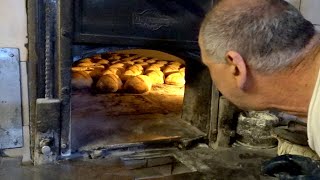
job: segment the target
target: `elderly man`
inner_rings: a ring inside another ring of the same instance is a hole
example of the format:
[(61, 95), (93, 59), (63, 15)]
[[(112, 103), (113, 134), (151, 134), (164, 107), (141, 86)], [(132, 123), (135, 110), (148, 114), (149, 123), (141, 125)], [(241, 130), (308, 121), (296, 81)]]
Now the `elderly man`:
[(320, 36), (315, 30), (313, 25), (302, 16), (298, 10), (283, 0), (221, 0), (207, 15), (202, 24), (199, 37), (199, 43), (204, 64), (209, 68), (212, 77), (217, 87), (223, 95), (236, 105), (243, 109), (254, 110), (276, 109), (282, 111), (304, 118), (307, 124), (308, 138), (309, 146), (320, 155), (320, 79), (319, 75), (320, 61)]

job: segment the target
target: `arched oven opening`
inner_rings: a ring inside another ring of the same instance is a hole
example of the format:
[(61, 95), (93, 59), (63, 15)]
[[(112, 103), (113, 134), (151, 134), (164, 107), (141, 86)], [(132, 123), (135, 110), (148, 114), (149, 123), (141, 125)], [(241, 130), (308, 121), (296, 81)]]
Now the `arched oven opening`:
[(205, 134), (182, 119), (185, 85), (186, 61), (176, 56), (161, 51), (142, 49), (133, 49), (110, 51), (101, 48), (85, 55), (81, 49), (81, 56), (76, 56), (71, 69), (72, 77), (71, 82), (72, 86), (71, 99), (71, 146), (72, 152), (84, 151), (88, 151), (101, 148), (112, 148), (136, 145), (148, 143), (158, 143), (172, 141), (178, 141), (182, 139), (197, 139), (205, 136)]

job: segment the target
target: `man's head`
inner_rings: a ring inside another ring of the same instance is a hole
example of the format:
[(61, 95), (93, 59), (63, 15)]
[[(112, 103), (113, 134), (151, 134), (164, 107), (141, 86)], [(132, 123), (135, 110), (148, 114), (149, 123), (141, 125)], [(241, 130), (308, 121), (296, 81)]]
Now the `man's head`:
[(297, 58), (313, 37), (315, 34), (314, 26), (308, 21), (304, 19), (298, 10), (283, 0), (221, 0), (207, 15), (201, 26), (199, 41), (201, 49), (203, 61), (210, 69), (211, 75), (219, 90), (229, 99), (238, 106), (245, 108), (259, 109), (260, 107), (249, 100), (255, 94), (254, 83), (255, 79), (251, 75), (256, 73), (261, 74), (268, 75), (282, 71), (299, 63), (300, 58)]

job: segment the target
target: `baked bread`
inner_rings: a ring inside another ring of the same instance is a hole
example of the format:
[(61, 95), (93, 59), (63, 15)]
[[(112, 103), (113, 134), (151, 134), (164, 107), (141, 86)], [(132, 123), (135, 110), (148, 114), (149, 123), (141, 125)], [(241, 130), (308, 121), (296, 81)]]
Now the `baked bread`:
[(144, 69), (142, 66), (138, 64), (134, 64), (134, 65), (128, 67), (128, 70), (136, 70), (143, 71)]
[(113, 74), (114, 74), (120, 77), (122, 74), (121, 70), (117, 68), (110, 68), (110, 66), (107, 70), (103, 71), (102, 75)]
[(172, 62), (167, 63), (172, 66), (180, 67), (182, 64), (181, 63), (176, 61), (172, 61)]
[(161, 64), (165, 65), (168, 64), (168, 61), (162, 60), (158, 60), (160, 61), (156, 61), (156, 64)]
[(96, 82), (103, 74), (103, 69), (97, 68), (96, 67), (93, 71), (89, 72), (89, 74), (93, 80), (94, 81)]
[(136, 63), (138, 65), (143, 66), (141, 67), (145, 68), (149, 67), (149, 63), (143, 62), (138, 63), (140, 62)]
[(163, 72), (162, 72), (158, 70), (154, 70), (156, 71), (151, 71), (145, 74), (149, 77), (150, 77), (152, 84), (163, 84), (164, 82), (164, 76)]
[(134, 65), (135, 63), (129, 60), (125, 60), (127, 61), (122, 61), (122, 62), (126, 67)]
[(92, 63), (92, 59), (90, 58), (85, 58), (83, 59), (82, 59), (76, 62), (77, 63)]
[(108, 65), (109, 63), (109, 61), (105, 59), (102, 59), (98, 61), (97, 64), (104, 65)]
[(121, 80), (123, 81), (127, 81), (129, 78), (143, 74), (142, 73), (142, 71), (136, 68), (134, 69), (129, 69), (124, 72), (121, 76)]
[(72, 76), (71, 82), (72, 88), (77, 89), (86, 89), (91, 88), (91, 87), (93, 83), (93, 81), (90, 75), (83, 71), (75, 71), (77, 72), (72, 72), (71, 78)]
[(179, 67), (175, 66), (167, 65), (169, 66), (167, 66), (163, 69), (163, 73), (165, 74), (165, 76), (171, 75), (170, 74), (179, 72)]
[(72, 67), (72, 71), (74, 72), (79, 71), (90, 71), (94, 70), (94, 67), (89, 67), (91, 66), (87, 67)]
[(113, 74), (106, 74), (101, 77), (96, 84), (96, 87), (99, 92), (106, 93), (116, 92), (122, 88), (122, 82), (120, 78), (117, 75)]
[(132, 77), (127, 80), (124, 85), (125, 92), (129, 93), (133, 93), (140, 94), (147, 92), (151, 90), (152, 84), (151, 80), (148, 76), (144, 75), (137, 75), (139, 76)]
[(120, 70), (122, 74), (126, 69), (126, 68), (125, 64), (121, 63), (115, 63), (117, 64), (110, 65), (109, 68), (116, 68)]
[(81, 62), (76, 65), (74, 66), (79, 67), (88, 67), (96, 65), (94, 64), (96, 63), (88, 62)]
[(165, 80), (165, 84), (172, 85), (178, 85), (178, 86), (186, 84), (185, 83), (185, 79), (183, 75), (184, 74), (182, 74), (178, 72), (179, 73), (173, 73), (167, 76)]
[(93, 58), (94, 59), (98, 60), (102, 59), (102, 58), (101, 54), (96, 54), (98, 55), (94, 55)]
[(146, 62), (150, 64), (156, 63), (158, 61), (156, 60), (158, 59), (152, 58), (145, 61)]
[(145, 73), (148, 73), (152, 71), (161, 71), (161, 68), (157, 65), (153, 64), (151, 65), (145, 69)]

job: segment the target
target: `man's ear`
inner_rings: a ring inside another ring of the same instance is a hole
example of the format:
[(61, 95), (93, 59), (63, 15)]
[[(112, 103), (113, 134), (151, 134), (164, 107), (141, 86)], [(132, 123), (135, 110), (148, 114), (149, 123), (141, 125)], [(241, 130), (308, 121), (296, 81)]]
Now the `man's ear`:
[(246, 63), (240, 54), (234, 51), (228, 51), (226, 55), (226, 60), (229, 65), (231, 65), (231, 72), (234, 76), (237, 83), (237, 85), (240, 89), (244, 90), (248, 79), (247, 74), (247, 68)]

